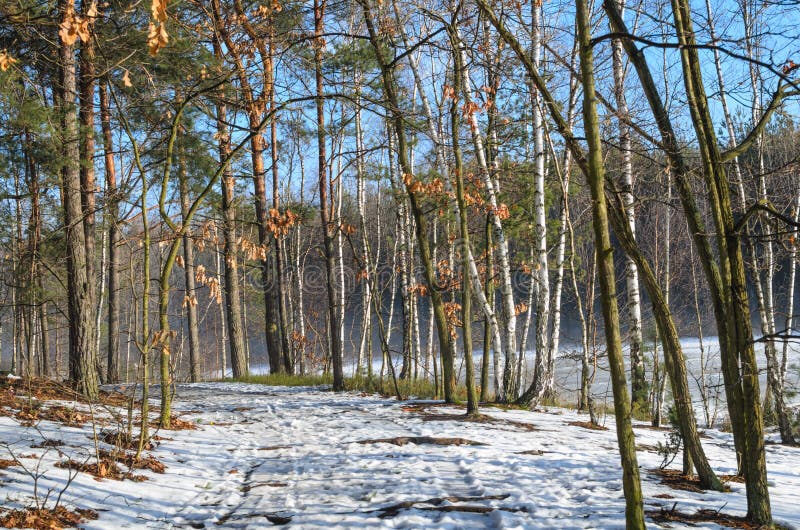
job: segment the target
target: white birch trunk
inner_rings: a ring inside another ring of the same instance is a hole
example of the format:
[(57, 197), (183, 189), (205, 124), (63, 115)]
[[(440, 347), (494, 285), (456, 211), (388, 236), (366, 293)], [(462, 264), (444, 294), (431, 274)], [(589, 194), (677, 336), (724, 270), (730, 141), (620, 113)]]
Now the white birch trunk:
[[(631, 138), (630, 129), (625, 122), (629, 114), (625, 92), (625, 69), (623, 60), (624, 54), (621, 41), (615, 39), (612, 43), (612, 57), (614, 84), (614, 95), (618, 113), (617, 123), (619, 147), (622, 158), (621, 162), (622, 198), (626, 216), (632, 234), (636, 235), (636, 227), (633, 188), (633, 172), (631, 156)], [(626, 268), (625, 276), (626, 282), (626, 310), (628, 318), (631, 371), (631, 383), (632, 387), (631, 398), (633, 404), (642, 407), (647, 397), (644, 359), (642, 353), (641, 299), (639, 287), (638, 270), (633, 260), (626, 256), (625, 260)], [(618, 0), (618, 8), (622, 14), (625, 9), (625, 0)]]

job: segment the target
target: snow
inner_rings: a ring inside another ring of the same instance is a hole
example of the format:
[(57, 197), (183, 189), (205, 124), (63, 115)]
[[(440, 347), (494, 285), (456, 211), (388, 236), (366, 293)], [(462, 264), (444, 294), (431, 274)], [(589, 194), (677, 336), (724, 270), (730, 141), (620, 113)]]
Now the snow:
[[(492, 423), (465, 422), (442, 418), (441, 414), (461, 414), (460, 410), (439, 405), (426, 410), (437, 415), (430, 421), (401, 401), (353, 393), (335, 394), (324, 389), (304, 387), (291, 388), (232, 383), (205, 383), (179, 386), (175, 406), (182, 419), (196, 422), (198, 430), (158, 432), (164, 438), (153, 452), (167, 467), (165, 474), (137, 471), (150, 479), (145, 482), (99, 480), (79, 473), (63, 495), (65, 505), (98, 510), (100, 518), (81, 525), (88, 529), (221, 527), (226, 528), (265, 528), (279, 517), (292, 518), (289, 526), (299, 528), (624, 528), (624, 505), (613, 417), (606, 418), (607, 431), (588, 430), (568, 423), (588, 420), (587, 416), (563, 408), (536, 412), (485, 408), (482, 412), (500, 421)], [(39, 493), (62, 489), (69, 471), (52, 467), (56, 461), (68, 458), (84, 461), (94, 453), (91, 424), (78, 429), (42, 420), (37, 429), (23, 428), (12, 417), (0, 416), (0, 458), (8, 458), (9, 448), (18, 456), (34, 454), (40, 458), (22, 460), (40, 468)], [(664, 441), (666, 433), (638, 423), (635, 429), (646, 509), (673, 508), (690, 514), (701, 508), (721, 509), (727, 514), (744, 515), (746, 505), (743, 484), (731, 483), (730, 493), (696, 493), (670, 489), (647, 471), (659, 466), (662, 458), (651, 448)], [(800, 449), (769, 444), (767, 454), (774, 518), (782, 524), (800, 529), (797, 495), (800, 490)], [(418, 509), (402, 509), (393, 517), (380, 518), (380, 509), (402, 502), (448, 497), (504, 496), (508, 497), (443, 503), (496, 508), (487, 514), (436, 510), (429, 504), (417, 504)], [(0, 471), (3, 506), (8, 509), (32, 503), (34, 482), (16, 466)], [(719, 474), (735, 473), (735, 457), (730, 434), (707, 430), (703, 443), (713, 466)], [(484, 445), (400, 445), (358, 442), (401, 436), (462, 437)], [(44, 437), (64, 440), (65, 447), (32, 449)], [(533, 424), (534, 431), (518, 424)], [(698, 527), (718, 528), (709, 523)]]

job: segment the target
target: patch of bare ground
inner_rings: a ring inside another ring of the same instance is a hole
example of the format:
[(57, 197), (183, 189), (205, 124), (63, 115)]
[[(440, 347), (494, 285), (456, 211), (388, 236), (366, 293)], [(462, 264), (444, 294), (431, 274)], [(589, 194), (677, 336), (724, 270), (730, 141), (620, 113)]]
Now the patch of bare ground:
[(0, 469), (5, 469), (9, 467), (15, 466), (19, 466), (21, 464), (15, 460), (4, 459), (0, 459)]
[(579, 427), (590, 430), (595, 430), (604, 431), (609, 429), (604, 426), (595, 424), (589, 421), (571, 421), (566, 423), (567, 425)]
[(263, 487), (267, 487), (278, 488), (287, 487), (289, 483), (281, 482), (260, 482), (256, 483), (248, 483), (242, 486), (242, 491), (246, 493), (256, 488)]
[[(77, 401), (83, 403), (91, 403), (84, 396), (68, 385), (47, 379), (39, 378), (25, 378), (18, 380), (2, 378), (0, 382), (0, 391), (12, 389), (16, 395), (36, 398), (41, 401), (55, 400), (70, 401)], [(108, 391), (100, 389), (99, 394), (99, 399), (93, 403), (101, 404), (109, 406), (127, 406), (130, 398), (123, 393), (115, 391)]]
[(541, 450), (529, 450), (525, 451), (518, 452), (515, 454), (525, 455), (540, 456), (544, 454), (545, 452)]
[(98, 514), (94, 510), (84, 509), (69, 510), (61, 505), (53, 509), (41, 509), (33, 508), (8, 511), (0, 516), (0, 527), (7, 528), (30, 528), (38, 530), (58, 530), (64, 528), (73, 528), (88, 520), (94, 520), (98, 518)]
[[(141, 455), (137, 457), (135, 453), (118, 449), (111, 451), (99, 449), (98, 453), (100, 460), (95, 463), (83, 462), (83, 463), (72, 460), (56, 463), (57, 467), (72, 469), (91, 474), (99, 479), (107, 478), (115, 480), (131, 480), (137, 482), (147, 480), (146, 476), (133, 475), (132, 471), (146, 469), (160, 474), (165, 472), (166, 466), (152, 455)], [(119, 465), (121, 464), (129, 470), (125, 472)]]
[[(655, 468), (648, 471), (651, 474), (661, 478), (660, 483), (665, 485), (673, 489), (699, 493), (703, 493), (707, 490), (702, 487), (699, 479), (695, 476), (690, 476), (684, 475), (681, 471), (673, 469), (665, 469)], [(726, 486), (724, 491), (731, 491)]]
[(391, 518), (396, 516), (402, 511), (408, 509), (414, 509), (428, 511), (455, 512), (478, 513), (484, 514), (492, 512), (496, 510), (511, 511), (524, 511), (520, 508), (495, 508), (490, 506), (470, 504), (453, 504), (457, 503), (474, 502), (488, 500), (503, 500), (509, 497), (508, 493), (499, 495), (479, 496), (454, 496), (415, 501), (405, 501), (375, 510), (370, 513), (377, 513), (379, 518)]
[[(534, 431), (538, 429), (533, 424), (481, 414), (467, 415), (469, 414), (455, 414), (437, 411), (435, 412), (430, 409), (442, 407), (444, 405), (436, 403), (413, 403), (400, 407), (405, 412), (417, 414), (425, 421), (457, 421), (486, 424), (495, 425), (507, 426), (524, 431)], [(448, 407), (457, 407), (466, 411), (466, 407), (455, 405), (445, 405)]]
[[(174, 431), (185, 430), (196, 430), (197, 426), (194, 422), (181, 419), (182, 418), (173, 417), (170, 421), (170, 426), (166, 430)], [(164, 429), (164, 427), (161, 428)]]
[(55, 466), (64, 469), (74, 470), (92, 475), (99, 481), (104, 479), (108, 479), (121, 481), (126, 479), (136, 482), (142, 482), (148, 479), (142, 475), (133, 475), (132, 470), (124, 471), (117, 462), (107, 457), (101, 456), (100, 460), (95, 462), (81, 462), (74, 460), (67, 460), (56, 463)]
[(476, 415), (436, 413), (427, 413), (422, 415), (423, 421), (458, 421), (478, 423), (494, 425), (509, 426), (513, 428), (525, 431), (534, 431), (538, 429), (533, 424), (506, 419), (497, 418), (492, 416), (478, 414)]
[[(7, 381), (0, 382), (0, 415), (13, 417), (24, 426), (31, 426), (40, 421), (52, 421), (71, 427), (81, 427), (86, 423), (92, 420), (92, 414), (75, 406), (70, 406), (59, 403), (50, 403), (50, 401), (71, 401), (75, 403), (85, 403), (82, 397), (68, 387), (49, 381), (37, 379), (26, 385), (26, 380), (18, 381), (13, 386)], [(102, 406), (124, 404), (125, 396), (121, 394), (105, 392), (101, 394), (100, 400), (97, 404)], [(95, 417), (95, 424), (106, 425), (109, 421), (103, 417)]]
[(66, 445), (64, 441), (57, 439), (45, 439), (41, 442), (31, 445), (31, 448), (39, 449), (42, 448), (50, 448), (61, 447)]
[[(170, 426), (166, 427), (162, 426), (160, 420), (155, 419), (149, 422), (151, 427), (169, 431), (192, 430), (196, 430), (197, 426), (195, 422), (184, 420), (175, 416), (171, 416), (170, 421)], [(142, 420), (138, 419), (136, 420), (140, 422)], [(223, 425), (222, 423), (214, 425)]]
[(160, 474), (165, 472), (166, 466), (160, 461), (152, 455), (140, 455), (138, 458), (135, 453), (124, 451), (108, 451), (101, 449), (99, 453), (102, 459), (121, 463), (131, 470), (138, 469), (146, 469)]
[[(139, 438), (138, 434), (133, 434), (126, 431), (110, 430), (103, 430), (100, 434), (100, 440), (119, 449), (128, 450), (138, 450), (139, 444)], [(144, 443), (143, 449), (150, 450), (154, 448), (154, 444), (149, 440)], [(157, 437), (153, 435), (152, 439), (157, 439)]]
[[(43, 406), (40, 401), (32, 404), (27, 404), (15, 414), (15, 418), (20, 421), (23, 425), (30, 426), (39, 421), (45, 420), (63, 424), (69, 427), (81, 427), (87, 422), (91, 420), (90, 416), (74, 408), (58, 404), (47, 406)], [(104, 423), (101, 419), (96, 418), (96, 423)]]
[(458, 446), (463, 445), (469, 445), (473, 446), (486, 445), (483, 443), (463, 438), (451, 437), (445, 437), (441, 438), (426, 436), (416, 436), (414, 437), (401, 437), (378, 439), (372, 439), (357, 441), (361, 444), (369, 444), (386, 443), (401, 446), (409, 444), (422, 445), (434, 445), (447, 446), (454, 445)]
[[(270, 523), (274, 525), (286, 525), (292, 521), (292, 516), (284, 516), (273, 513), (268, 513), (266, 514), (260, 514), (260, 516), (266, 519)], [(219, 519), (215, 524), (219, 526), (226, 525), (229, 521), (241, 518), (252, 518), (253, 514), (248, 514), (238, 515), (232, 512), (219, 518)]]
[[(718, 510), (708, 509), (701, 509), (692, 514), (681, 512), (676, 509), (676, 505), (673, 505), (672, 509), (661, 508), (660, 510), (651, 510), (646, 512), (647, 516), (657, 523), (683, 523), (694, 527), (698, 523), (714, 523), (723, 527), (748, 530), (756, 530), (764, 528), (763, 526), (753, 522), (744, 517), (729, 515), (722, 513)], [(780, 529), (780, 525), (773, 527)]]

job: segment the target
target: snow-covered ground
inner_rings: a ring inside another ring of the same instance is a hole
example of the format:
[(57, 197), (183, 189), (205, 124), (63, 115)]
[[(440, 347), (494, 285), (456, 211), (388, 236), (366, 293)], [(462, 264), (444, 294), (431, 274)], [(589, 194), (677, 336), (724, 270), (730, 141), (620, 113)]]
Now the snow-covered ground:
[[(261, 528), (285, 522), (296, 528), (624, 528), (624, 503), (613, 418), (607, 418), (605, 432), (569, 424), (587, 417), (561, 408), (541, 412), (484, 410), (496, 423), (461, 422), (441, 414), (460, 414), (459, 410), (439, 406), (427, 409), (427, 417), (406, 402), (350, 393), (338, 394), (313, 388), (286, 388), (227, 383), (180, 385), (175, 406), (182, 419), (195, 422), (199, 429), (158, 433), (163, 439), (152, 453), (167, 466), (164, 474), (137, 470), (149, 479), (144, 482), (97, 480), (81, 472), (64, 493), (63, 504), (98, 510), (99, 519), (82, 524), (86, 528)], [(91, 424), (79, 428), (43, 421), (34, 429), (21, 427), (16, 419), (0, 414), (0, 459), (7, 458), (10, 450), (43, 473), (37, 484), (39, 499), (52, 489), (51, 502), (67, 478), (67, 470), (52, 467), (60, 459), (86, 460), (94, 453)], [(732, 482), (730, 493), (695, 493), (671, 489), (650, 473), (662, 460), (652, 447), (665, 440), (666, 431), (648, 429), (643, 423), (636, 430), (646, 509), (673, 508), (690, 514), (701, 508), (720, 509), (728, 514), (743, 515), (746, 507), (743, 486)], [(768, 444), (768, 463), (774, 516), (780, 523), (800, 529), (800, 449)], [(0, 489), (3, 508), (9, 509), (33, 503), (33, 481), (16, 466), (0, 471)], [(730, 435), (710, 430), (703, 443), (718, 474), (734, 473), (735, 461)], [(358, 443), (400, 436), (464, 438), (482, 445)], [(50, 449), (31, 448), (45, 438), (62, 440), (66, 445)], [(381, 509), (407, 501), (417, 503), (388, 515)], [(423, 501), (448, 498), (437, 505)], [(484, 508), (459, 512), (464, 506)], [(717, 528), (708, 522), (700, 527)]]

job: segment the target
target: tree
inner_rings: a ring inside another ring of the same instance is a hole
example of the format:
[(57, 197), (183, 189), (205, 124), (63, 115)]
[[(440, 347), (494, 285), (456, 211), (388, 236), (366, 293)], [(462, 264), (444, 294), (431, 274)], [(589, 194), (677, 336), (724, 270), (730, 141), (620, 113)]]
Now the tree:
[(337, 302), (335, 278), (335, 258), (333, 244), (334, 233), (340, 228), (332, 225), (328, 190), (329, 184), (327, 173), (326, 134), (325, 128), (323, 62), (324, 41), (324, 17), (327, 0), (314, 0), (314, 55), (316, 94), (316, 106), (320, 216), (320, 221), (322, 226), (327, 285), (328, 321), (328, 329), (330, 337), (330, 357), (332, 361), (335, 391), (344, 391), (343, 358), (343, 346), (339, 324), (339, 311), (342, 310)]
[(454, 348), (449, 333), (447, 317), (441, 293), (436, 282), (428, 235), (427, 222), (420, 203), (421, 197), (415, 185), (416, 180), (408, 156), (408, 143), (406, 137), (406, 123), (399, 102), (393, 64), (387, 56), (384, 44), (375, 26), (374, 17), (369, 0), (359, 0), (363, 13), (371, 44), (381, 71), (382, 86), (387, 106), (391, 116), (391, 121), (397, 141), (397, 155), (400, 168), (403, 173), (402, 178), (415, 224), (415, 229), (424, 275), (436, 325), (442, 363), (442, 373), (445, 402), (453, 402), (455, 398)]
[[(82, 393), (94, 400), (98, 394), (97, 353), (94, 348), (95, 342), (94, 322), (95, 294), (92, 261), (95, 257), (89, 253), (94, 246), (86, 241), (89, 221), (85, 221), (89, 204), (84, 204), (82, 190), (87, 190), (81, 180), (80, 166), (92, 164), (90, 153), (85, 148), (81, 154), (76, 100), (77, 92), (77, 80), (74, 38), (63, 35), (74, 24), (75, 10), (73, 0), (61, 0), (59, 4), (62, 31), (59, 56), (60, 66), (59, 100), (61, 117), (61, 130), (63, 150), (62, 181), (62, 195), (67, 246), (69, 337), (69, 378)], [(88, 181), (85, 175), (86, 187)]]

